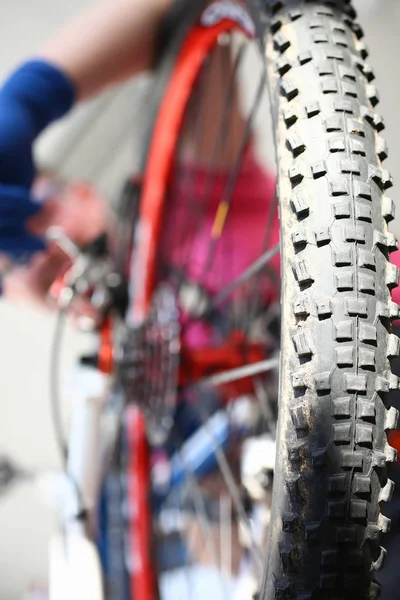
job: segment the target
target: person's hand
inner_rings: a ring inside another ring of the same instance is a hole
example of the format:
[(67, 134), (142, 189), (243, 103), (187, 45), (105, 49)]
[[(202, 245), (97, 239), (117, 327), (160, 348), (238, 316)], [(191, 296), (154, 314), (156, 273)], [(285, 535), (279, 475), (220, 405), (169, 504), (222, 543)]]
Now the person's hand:
[[(76, 183), (67, 187), (55, 197), (45, 202), (42, 210), (29, 220), (29, 228), (35, 236), (43, 236), (49, 227), (54, 226), (62, 228), (66, 235), (77, 245), (82, 247), (88, 245), (104, 232), (110, 219), (106, 205), (92, 187), (84, 183)], [(3, 280), (4, 296), (13, 301), (26, 301), (38, 303), (45, 306), (53, 306), (54, 302), (50, 299), (49, 292), (53, 284), (71, 265), (70, 260), (56, 244), (49, 244), (45, 252), (39, 253), (32, 257), (28, 264), (15, 269)], [(48, 180), (42, 180), (35, 188), (38, 195), (43, 196), (43, 187), (48, 186)], [(85, 303), (85, 312), (89, 309)]]
[[(44, 242), (42, 238), (34, 234), (34, 230), (29, 228), (29, 220), (33, 218), (40, 210), (40, 205), (32, 200), (31, 193), (22, 187), (8, 185), (0, 183), (0, 254), (4, 254), (16, 261), (22, 260), (27, 256), (44, 249)], [(1, 162), (1, 152), (0, 154), (0, 164)]]
[(0, 254), (6, 255), (11, 260), (17, 262), (24, 260), (32, 254), (44, 248), (44, 241), (29, 230), (28, 222), (31, 217), (39, 212), (40, 204), (34, 201), (31, 192), (31, 188), (35, 172), (32, 154), (32, 146), (35, 132), (28, 115), (8, 93), (6, 88), (0, 91)]
[(44, 248), (44, 242), (30, 226), (30, 218), (40, 210), (40, 205), (33, 200), (31, 189), (36, 173), (33, 157), (33, 145), (36, 138), (50, 123), (66, 114), (72, 106), (75, 98), (75, 90), (73, 82), (54, 65), (40, 60), (34, 60), (26, 63), (16, 70), (0, 88), (0, 255), (6, 255), (13, 261), (19, 261)]

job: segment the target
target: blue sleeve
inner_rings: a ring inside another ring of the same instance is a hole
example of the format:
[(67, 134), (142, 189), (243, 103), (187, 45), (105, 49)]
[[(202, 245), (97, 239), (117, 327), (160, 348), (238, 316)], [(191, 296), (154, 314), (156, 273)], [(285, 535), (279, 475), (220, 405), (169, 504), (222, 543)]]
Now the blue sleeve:
[(44, 61), (34, 60), (26, 63), (13, 73), (0, 90), (0, 183), (30, 187), (34, 178), (35, 172), (32, 155), (32, 146), (35, 139), (49, 124), (65, 115), (73, 106), (75, 99), (75, 88), (72, 81), (56, 67)]

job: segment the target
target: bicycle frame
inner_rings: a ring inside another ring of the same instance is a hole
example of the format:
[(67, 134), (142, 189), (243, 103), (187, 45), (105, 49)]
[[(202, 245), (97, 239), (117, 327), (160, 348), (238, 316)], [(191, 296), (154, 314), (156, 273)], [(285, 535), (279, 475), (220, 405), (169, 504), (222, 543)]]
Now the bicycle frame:
[[(60, 531), (53, 539), (50, 545), (50, 600), (62, 600), (68, 598), (104, 600), (101, 566), (93, 535), (96, 519), (97, 504), (105, 466), (105, 460), (114, 436), (118, 418), (115, 414), (114, 423), (110, 422), (110, 413), (105, 410), (110, 392), (109, 377), (91, 369), (83, 369), (80, 375), (80, 384), (85, 393), (76, 401), (73, 412), (73, 420), (70, 434), (67, 470), (69, 489), (62, 497)], [(81, 514), (83, 505), (85, 514)]]

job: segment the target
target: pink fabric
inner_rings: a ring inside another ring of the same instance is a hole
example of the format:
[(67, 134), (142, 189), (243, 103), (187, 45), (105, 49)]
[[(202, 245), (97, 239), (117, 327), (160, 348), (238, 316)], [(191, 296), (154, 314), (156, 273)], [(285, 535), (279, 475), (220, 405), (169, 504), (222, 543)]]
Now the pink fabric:
[[(210, 177), (206, 170), (187, 163), (176, 167), (170, 189), (166, 213), (165, 226), (161, 244), (163, 260), (168, 264), (182, 269), (188, 261), (188, 276), (191, 281), (202, 281), (212, 294), (237, 277), (266, 250), (264, 245), (269, 207), (275, 195), (275, 177), (265, 172), (250, 153), (246, 159), (236, 183), (231, 202), (231, 206), (221, 240), (216, 245), (211, 263), (207, 262), (210, 245), (210, 237), (217, 210), (224, 193), (229, 177), (227, 173), (218, 173), (213, 176), (211, 190), (207, 188)], [(267, 248), (272, 248), (279, 240), (279, 228), (278, 215), (276, 209)], [(279, 255), (270, 263), (279, 275)], [(189, 252), (191, 257), (187, 262)]]
[[(210, 180), (209, 171), (188, 162), (176, 165), (169, 191), (161, 245), (161, 255), (165, 264), (185, 271), (190, 282), (201, 282), (212, 296), (226, 285), (233, 281), (264, 252), (279, 242), (279, 229), (278, 212), (276, 207), (270, 225), (269, 239), (265, 240), (269, 209), (275, 195), (275, 177), (261, 168), (250, 149), (247, 155), (236, 183), (231, 200), (231, 205), (221, 239), (217, 243), (210, 262), (209, 259), (210, 238), (217, 211), (230, 177), (229, 173), (215, 173)], [(186, 342), (190, 347), (200, 347), (209, 344), (213, 336), (213, 329), (203, 321), (191, 325), (187, 331)], [(266, 302), (271, 301), (276, 293), (272, 285), (264, 282), (263, 293)], [(278, 254), (270, 263), (279, 281), (280, 262)]]
[[(397, 251), (392, 253), (390, 256), (391, 263), (395, 265), (400, 268), (400, 250)], [(393, 290), (392, 295), (392, 300), (398, 304), (400, 305), (400, 287), (398, 287)]]

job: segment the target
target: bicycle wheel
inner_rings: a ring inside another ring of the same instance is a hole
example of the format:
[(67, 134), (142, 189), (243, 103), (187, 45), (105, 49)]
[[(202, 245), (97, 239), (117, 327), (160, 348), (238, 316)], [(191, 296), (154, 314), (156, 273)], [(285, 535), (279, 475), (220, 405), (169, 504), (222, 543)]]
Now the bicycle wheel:
[(381, 512), (379, 503), (390, 500), (393, 484), (386, 477), (386, 461), (395, 460), (395, 451), (388, 445), (386, 431), (397, 424), (397, 410), (389, 408), (390, 390), (398, 388), (398, 379), (391, 374), (390, 359), (399, 353), (399, 339), (391, 333), (391, 318), (398, 317), (398, 306), (391, 302), (390, 291), (398, 282), (398, 269), (387, 260), (396, 243), (386, 224), (394, 217), (394, 204), (385, 194), (393, 181), (381, 164), (387, 154), (385, 141), (378, 135), (383, 128), (382, 118), (374, 110), (378, 102), (377, 90), (370, 82), (374, 79), (354, 10), (349, 3), (280, 2), (274, 4), (273, 35), (268, 39), (267, 53), (276, 123), (283, 274), (283, 322), (279, 430), (270, 559), (261, 595), (267, 598), (376, 598), (380, 596), (374, 573), (381, 568), (386, 553), (379, 544), (380, 533), (388, 530), (390, 522)]
[[(133, 326), (125, 345), (123, 362), (130, 367), (125, 382), (129, 396), (141, 404), (151, 445), (152, 482), (151, 488), (154, 540), (157, 550), (160, 597), (200, 598), (206, 589), (213, 598), (231, 598), (246, 586), (245, 596), (251, 598), (261, 584), (263, 546), (267, 533), (268, 503), (274, 459), (277, 377), (279, 338), (279, 231), (273, 167), (265, 168), (262, 127), (265, 131), (266, 71), (253, 20), (243, 7), (229, 3), (212, 3), (199, 17), (197, 10), (184, 34), (178, 29), (181, 44), (166, 54), (149, 95), (151, 127), (143, 154), (143, 183), (131, 265), (133, 300), (127, 316)], [(140, 598), (151, 598), (151, 593), (139, 588), (137, 572), (132, 574), (131, 585)], [(267, 455), (255, 466), (251, 455), (261, 446)], [(131, 526), (131, 557), (135, 552), (135, 526)], [(166, 471), (170, 471), (168, 482), (160, 483)], [(249, 80), (247, 66), (257, 70)], [(148, 570), (146, 580), (152, 581)]]
[[(383, 122), (373, 109), (378, 100), (355, 15), (348, 2), (268, 2), (264, 13), (232, 2), (213, 2), (177, 39), (167, 53), (147, 107), (155, 126), (150, 128), (143, 160), (144, 179), (132, 265), (133, 304), (128, 313), (132, 329), (125, 344), (125, 363), (129, 363), (128, 392), (143, 408), (153, 449), (153, 524), (161, 548), (160, 572), (185, 568), (186, 598), (194, 597), (200, 580), (211, 579), (210, 562), (220, 572), (223, 561), (222, 520), (237, 556), (229, 558), (230, 578), (213, 587), (213, 597), (233, 597), (232, 581), (248, 569), (253, 583), (243, 597), (294, 599), (376, 598), (380, 592), (373, 573), (384, 563), (378, 535), (390, 525), (380, 511), (380, 502), (389, 500), (392, 487), (384, 467), (395, 455), (387, 443), (386, 430), (396, 425), (397, 412), (389, 407), (389, 392), (399, 384), (390, 371), (389, 359), (398, 353), (398, 339), (391, 335), (390, 321), (400, 313), (390, 299), (390, 289), (397, 284), (398, 272), (388, 261), (389, 252), (397, 246), (386, 225), (394, 215), (393, 202), (383, 194), (392, 181), (381, 165), (387, 148), (378, 134)], [(255, 141), (266, 113), (261, 100), (267, 86), (266, 66), (269, 74), (274, 132), (276, 141), (281, 238), (282, 310), (279, 410), (272, 524), (268, 545), (265, 538), (269, 473), (268, 435), (273, 438), (277, 379), (269, 371), (275, 368), (279, 337), (276, 333), (277, 305), (277, 225), (272, 180), (260, 166)], [(254, 91), (241, 103), (234, 82), (250, 73), (245, 56), (251, 46), (257, 47), (262, 67), (248, 78)], [(249, 442), (254, 443), (250, 484), (239, 464), (246, 462)], [(160, 492), (157, 471), (170, 472), (165, 495)], [(215, 86), (218, 71), (224, 86)], [(187, 567), (200, 563), (200, 571)]]

